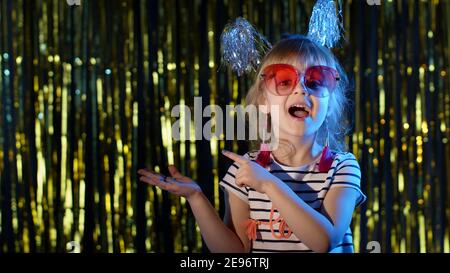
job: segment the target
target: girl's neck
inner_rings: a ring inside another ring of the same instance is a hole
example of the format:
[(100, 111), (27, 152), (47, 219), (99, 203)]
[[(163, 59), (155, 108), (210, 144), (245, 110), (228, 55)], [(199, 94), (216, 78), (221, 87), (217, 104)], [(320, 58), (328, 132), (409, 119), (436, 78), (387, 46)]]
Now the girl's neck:
[(316, 142), (316, 136), (315, 134), (311, 136), (305, 136), (300, 138), (297, 136), (281, 136), (279, 139), (279, 145), (272, 153), (276, 160), (280, 163), (287, 166), (301, 166), (312, 163), (319, 156), (321, 152), (323, 147)]

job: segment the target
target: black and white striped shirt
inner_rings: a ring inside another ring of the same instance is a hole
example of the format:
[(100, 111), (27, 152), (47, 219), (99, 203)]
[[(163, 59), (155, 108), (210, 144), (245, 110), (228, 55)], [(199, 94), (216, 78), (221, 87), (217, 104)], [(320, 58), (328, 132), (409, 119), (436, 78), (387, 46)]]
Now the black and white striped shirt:
[[(268, 168), (270, 172), (288, 185), (299, 197), (313, 208), (320, 212), (323, 201), (329, 189), (333, 187), (348, 187), (356, 189), (360, 195), (355, 205), (356, 207), (365, 201), (366, 197), (362, 192), (360, 188), (361, 173), (359, 165), (355, 157), (352, 153), (344, 152), (337, 152), (331, 167), (328, 172), (319, 172), (318, 167), (321, 154), (310, 164), (298, 167), (292, 167), (283, 165), (279, 163), (272, 157), (272, 162)], [(235, 174), (238, 168), (238, 163), (233, 163), (229, 168), (227, 173), (220, 182), (220, 186), (225, 190), (234, 194), (250, 205), (250, 218), (258, 221), (269, 222), (269, 215), (272, 207), (272, 203), (266, 194), (260, 193), (249, 187), (238, 187), (235, 182)], [(256, 239), (252, 241), (252, 245), (251, 252), (313, 252), (293, 234), (288, 238), (275, 238), (272, 233), (268, 225), (258, 225)], [(331, 252), (338, 253), (342, 253), (353, 252), (353, 241), (350, 226), (341, 241)], [(255, 160), (257, 152), (249, 152), (243, 156)], [(279, 231), (278, 228), (279, 224), (274, 224), (274, 230), (278, 235)], [(275, 210), (274, 218), (278, 217), (279, 213)]]

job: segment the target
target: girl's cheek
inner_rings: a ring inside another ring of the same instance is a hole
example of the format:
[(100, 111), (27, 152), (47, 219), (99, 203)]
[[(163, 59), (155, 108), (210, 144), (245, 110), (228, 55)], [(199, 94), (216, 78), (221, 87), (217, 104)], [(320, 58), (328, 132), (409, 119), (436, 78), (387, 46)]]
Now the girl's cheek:
[(268, 103), (270, 108), (272, 106), (279, 107), (279, 111), (282, 111), (282, 109), (284, 106), (286, 102), (285, 103), (285, 98), (281, 96), (275, 96), (273, 94), (271, 98), (268, 97)]
[(264, 89), (265, 94), (265, 98), (267, 103), (269, 104), (269, 108), (271, 105), (275, 105), (277, 104), (276, 97), (271, 94), (265, 90)]

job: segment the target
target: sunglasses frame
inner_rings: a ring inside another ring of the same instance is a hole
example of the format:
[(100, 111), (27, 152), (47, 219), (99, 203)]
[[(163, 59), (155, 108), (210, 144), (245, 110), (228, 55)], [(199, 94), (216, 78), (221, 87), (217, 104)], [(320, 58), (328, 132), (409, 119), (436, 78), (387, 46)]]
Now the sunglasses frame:
[(305, 76), (308, 70), (314, 68), (318, 68), (323, 71), (327, 71), (331, 73), (334, 78), (335, 82), (331, 88), (326, 87), (331, 93), (335, 89), (337, 82), (340, 78), (338, 71), (333, 68), (327, 66), (321, 65), (316, 65), (308, 67), (305, 71), (305, 73), (302, 73), (293, 66), (289, 64), (273, 64), (266, 67), (263, 72), (267, 69), (271, 67), (282, 67), (286, 69), (292, 70), (296, 75), (295, 84), (289, 94), (284, 95), (280, 94), (275, 90), (271, 90), (267, 85), (266, 78), (267, 75), (263, 73), (260, 74), (260, 76), (269, 91), (273, 94), (279, 96), (286, 96), (290, 95), (294, 91), (296, 86), (300, 82), (308, 95), (316, 96), (315, 93), (318, 94), (313, 90), (305, 85)]

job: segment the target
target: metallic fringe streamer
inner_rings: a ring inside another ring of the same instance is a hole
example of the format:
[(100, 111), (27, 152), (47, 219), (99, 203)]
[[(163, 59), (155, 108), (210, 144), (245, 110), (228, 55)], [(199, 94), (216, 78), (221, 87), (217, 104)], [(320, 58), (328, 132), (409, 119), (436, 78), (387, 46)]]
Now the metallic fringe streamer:
[[(185, 201), (138, 182), (135, 170), (145, 167), (166, 172), (168, 163), (177, 165), (182, 172), (199, 182), (216, 208), (223, 213), (223, 204), (218, 186), (230, 163), (218, 154), (222, 148), (244, 153), (246, 147), (242, 142), (213, 139), (198, 141), (173, 141), (170, 126), (176, 121), (169, 115), (174, 104), (193, 106), (193, 96), (202, 96), (203, 104), (230, 105), (241, 104), (252, 81), (218, 69), (221, 60), (220, 35), (229, 18), (241, 16), (249, 19), (272, 41), (277, 41), (283, 33), (304, 33), (308, 27), (308, 14), (313, 8), (310, 0), (268, 1), (174, 1), (112, 0), (78, 1), (49, 0), (45, 1), (1, 0), (0, 5), (0, 242), (0, 252), (60, 252), (73, 251), (122, 252), (200, 252), (205, 250), (199, 231)], [(374, 5), (378, 1), (343, 1), (347, 45), (335, 50), (354, 82), (355, 92), (350, 95), (354, 108), (354, 132), (348, 138), (349, 147), (359, 161), (362, 173), (361, 185), (369, 200), (354, 213), (352, 224), (356, 252), (365, 252), (369, 241), (379, 241), (382, 252), (450, 252), (450, 148), (450, 68), (450, 1), (397, 1), (381, 1), (381, 6)], [(331, 13), (331, 4), (323, 2)]]

